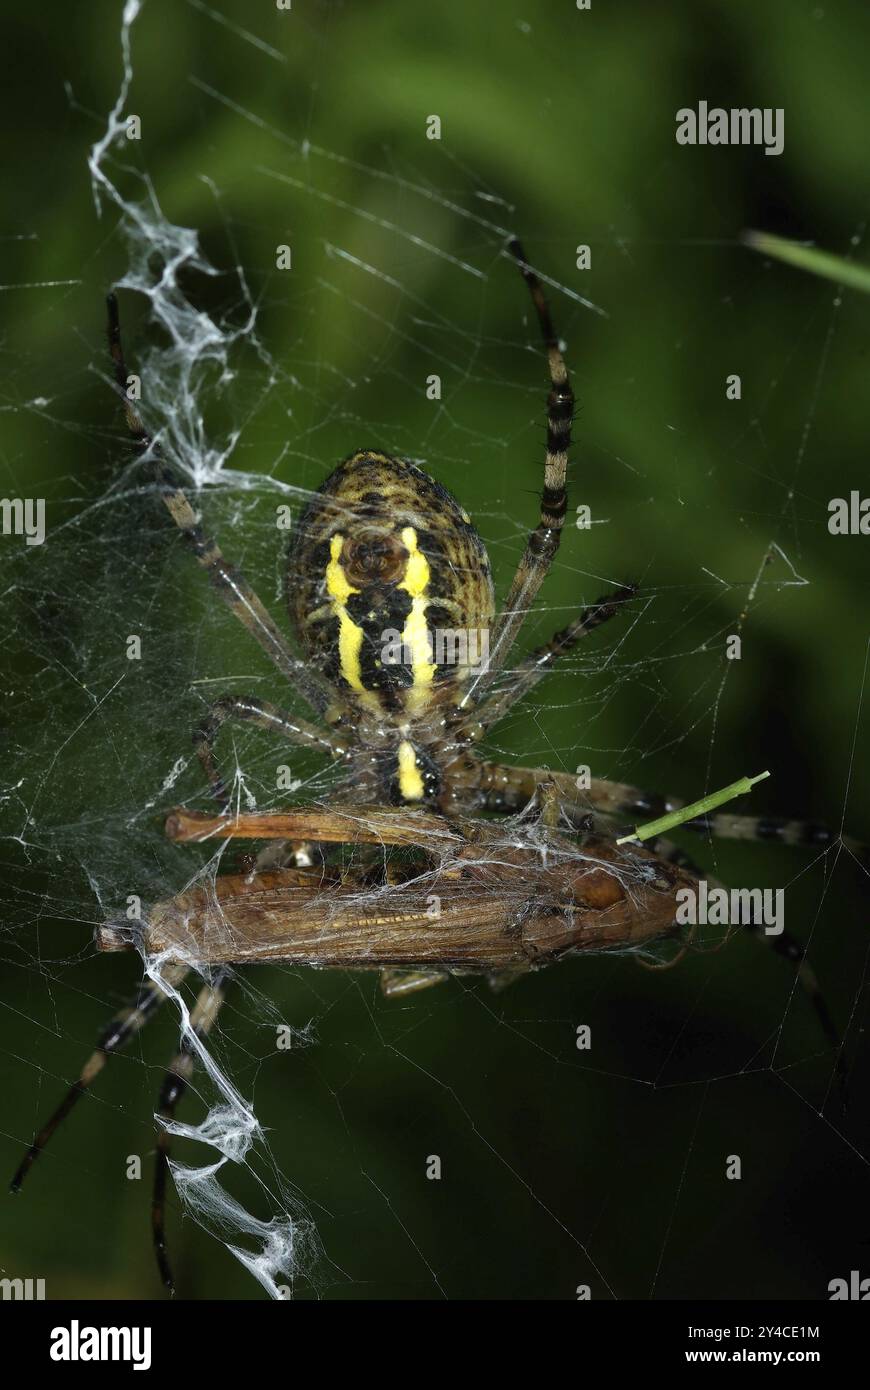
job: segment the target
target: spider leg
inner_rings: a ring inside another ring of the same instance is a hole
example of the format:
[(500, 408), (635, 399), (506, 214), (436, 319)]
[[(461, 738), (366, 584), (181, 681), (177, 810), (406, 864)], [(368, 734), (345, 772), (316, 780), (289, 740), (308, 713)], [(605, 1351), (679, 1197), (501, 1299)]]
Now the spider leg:
[[(33, 1163), (80, 1098), (90, 1087), (103, 1068), (108, 1057), (124, 1048), (143, 1027), (167, 996), (164, 990), (155, 982), (149, 980), (142, 982), (132, 1002), (116, 1013), (99, 1035), (95, 1050), (84, 1065), (78, 1078), (70, 1087), (65, 1097), (46, 1122), (25, 1154), (11, 1182), (11, 1190), (15, 1193), (19, 1190)], [(167, 967), (167, 980), (173, 987), (179, 983), (187, 972), (187, 966), (177, 965)]]
[[(485, 761), (479, 764), (476, 770), (481, 809), (511, 815), (523, 810), (537, 794), (537, 790), (543, 781), (549, 782), (559, 802), (560, 813), (577, 828), (589, 828), (591, 811), (599, 808), (599, 789), (622, 785), (599, 782), (592, 778), (590, 788), (579, 788), (577, 775), (558, 771)], [(610, 801), (605, 794), (605, 815), (609, 814)], [(612, 828), (606, 822), (601, 828), (608, 834)]]
[[(483, 763), (483, 808), (508, 814), (522, 809), (535, 797), (540, 798), (540, 787), (547, 778), (551, 808), (555, 798), (560, 812), (581, 827), (591, 805), (599, 810), (605, 824), (594, 822), (594, 830), (607, 833), (607, 823), (630, 816), (648, 819), (685, 804), (681, 799), (653, 796), (630, 785), (593, 779), (589, 789), (578, 791), (574, 775)], [(789, 845), (819, 847), (839, 842), (856, 853), (866, 857), (866, 848), (848, 837), (838, 836), (820, 824), (797, 819), (744, 816), (721, 813), (687, 822), (680, 829), (692, 829), (715, 837), (763, 841), (778, 840)], [(842, 1054), (843, 1043), (815, 975), (805, 960), (805, 950), (798, 940), (785, 931), (773, 936), (752, 922), (743, 926), (793, 965), (800, 984), (812, 1004), (823, 1032), (836, 1054), (836, 1071), (841, 1090), (845, 1096), (846, 1069)], [(661, 839), (647, 842), (663, 860), (678, 865), (715, 888), (720, 884), (691, 860), (680, 847)], [(668, 968), (686, 953), (682, 950), (678, 957), (661, 968)]]
[(474, 712), (473, 719), (482, 733), (497, 722), (550, 672), (558, 658), (570, 651), (587, 635), (619, 613), (622, 605), (636, 593), (636, 585), (626, 585), (601, 598), (585, 609), (564, 628), (510, 669), (510, 688), (490, 695)]
[[(835, 1069), (844, 1108), (846, 1101), (848, 1073), (843, 1056), (843, 1041), (820, 987), (815, 973), (807, 963), (805, 949), (795, 937), (784, 930), (776, 935), (768, 934), (762, 926), (751, 922), (741, 924), (753, 937), (772, 949), (792, 965), (798, 981), (813, 1008), (822, 1031), (835, 1054)], [(699, 880), (704, 879), (710, 887), (723, 887), (721, 883), (696, 865), (683, 849), (664, 838), (647, 842), (660, 857), (683, 868)], [(638, 963), (653, 969), (669, 968), (685, 955), (685, 950), (672, 960), (660, 966), (650, 964), (637, 957)], [(725, 945), (732, 934), (730, 930), (719, 946), (706, 949), (718, 951)]]
[(760, 842), (776, 842), (792, 846), (810, 848), (825, 848), (839, 843), (860, 856), (866, 853), (866, 847), (852, 837), (841, 835), (822, 823), (801, 818), (741, 815), (724, 812), (696, 818), (686, 822), (683, 828), (715, 838)]
[[(632, 785), (591, 777), (589, 788), (579, 788), (575, 774), (487, 762), (482, 764), (480, 787), (482, 798), (481, 808), (510, 814), (522, 809), (532, 798), (539, 783), (547, 777), (551, 780), (559, 793), (563, 812), (571, 819), (578, 820), (596, 811), (595, 828), (603, 833), (611, 833), (616, 824), (641, 823), (680, 808), (687, 803), (683, 798), (650, 793)], [(799, 818), (733, 814), (729, 812), (718, 812), (687, 821), (680, 828), (722, 839), (781, 843), (796, 847), (823, 848), (839, 843), (859, 856), (867, 853), (865, 846), (852, 837), (840, 835), (821, 823)]]
[[(164, 459), (127, 394), (127, 369), (122, 346), (117, 297), (111, 293), (107, 297), (109, 347), (115, 370), (116, 388), (122, 400), (128, 429), (144, 453), (151, 456), (162, 500), (185, 542), (207, 574), (214, 588), (233, 613), (259, 644), (295, 690), (319, 713), (324, 712), (330, 701), (329, 693), (306, 664), (295, 656), (271, 616), (241, 572), (224, 557), (218, 544), (205, 535), (182, 487)], [(344, 750), (339, 741), (317, 731), (314, 726), (297, 719), (299, 728), (326, 745), (336, 757)]]
[[(158, 1133), (152, 1197), (151, 1218), (153, 1244), (161, 1280), (166, 1288), (174, 1293), (174, 1283), (167, 1252), (165, 1234), (165, 1208), (167, 1181), (170, 1168), (171, 1131), (162, 1124)], [(173, 1121), (177, 1105), (187, 1089), (196, 1063), (190, 1041), (186, 1038), (165, 1074), (159, 1095), (158, 1106), (159, 1119), (168, 1123)], [(202, 987), (190, 1017), (190, 1028), (198, 1039), (204, 1039), (215, 1022), (224, 999), (227, 971), (219, 971), (213, 982)]]
[(845, 1108), (848, 1073), (843, 1054), (844, 1044), (820, 987), (815, 973), (807, 963), (805, 949), (799, 941), (784, 930), (779, 936), (767, 936), (761, 927), (750, 925), (747, 929), (755, 936), (760, 938), (794, 967), (799, 983), (813, 1006), (820, 1026), (835, 1053), (835, 1071), (840, 1088), (842, 1101)]
[[(801, 818), (738, 814), (724, 811), (686, 821), (680, 828), (716, 838), (763, 842), (777, 842), (797, 847), (824, 848), (839, 841), (856, 852), (861, 852), (863, 847), (851, 837), (839, 835), (821, 823)], [(683, 798), (652, 794), (627, 784), (613, 783), (600, 779), (591, 779), (591, 786), (586, 794), (593, 805), (604, 814), (614, 819), (629, 819), (636, 816), (648, 819), (680, 808), (686, 804)]]
[(547, 441), (539, 523), (529, 536), (502, 610), (493, 627), (489, 663), (480, 688), (485, 691), (492, 683), (493, 677), (505, 663), (515, 639), (531, 607), (558, 549), (567, 506), (566, 477), (575, 399), (540, 281), (528, 264), (520, 242), (513, 237), (507, 246), (517, 262), (532, 298), (547, 355), (550, 389), (547, 399)]
[(194, 731), (194, 742), (197, 754), (215, 797), (225, 809), (229, 804), (230, 794), (220, 773), (214, 753), (215, 742), (222, 725), (229, 719), (252, 723), (261, 728), (276, 732), (297, 746), (335, 752), (337, 742), (328, 734), (316, 726), (310, 725), (272, 703), (255, 698), (226, 696), (215, 701), (210, 707), (208, 714)]

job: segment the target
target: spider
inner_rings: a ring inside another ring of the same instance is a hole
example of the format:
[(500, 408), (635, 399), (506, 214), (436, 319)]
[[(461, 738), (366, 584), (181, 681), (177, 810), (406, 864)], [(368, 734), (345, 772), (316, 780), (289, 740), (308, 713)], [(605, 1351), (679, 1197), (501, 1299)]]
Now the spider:
[[(624, 609), (638, 590), (630, 582), (599, 599), (506, 673), (508, 657), (558, 550), (567, 505), (566, 478), (575, 400), (542, 286), (516, 238), (507, 243), (530, 293), (546, 353), (550, 385), (540, 514), (497, 615), (487, 551), (468, 515), (448, 491), (413, 463), (373, 449), (361, 449), (342, 462), (313, 495), (291, 534), (285, 573), (286, 599), (300, 654), (296, 653), (246, 580), (202, 529), (190, 501), (129, 398), (116, 297), (108, 295), (110, 352), (130, 434), (155, 471), (162, 502), (217, 593), (266, 653), (318, 722), (254, 697), (217, 699), (194, 733), (196, 751), (220, 812), (212, 816), (176, 810), (166, 831), (180, 841), (217, 835), (279, 841), (278, 853), (263, 851), (249, 874), (220, 874), (214, 883), (152, 905), (143, 923), (97, 927), (100, 949), (137, 948), (163, 957), (162, 984), (150, 978), (100, 1034), (95, 1052), (24, 1156), (11, 1185), (17, 1191), (34, 1160), (110, 1056), (130, 1041), (192, 967), (206, 978), (191, 1016), (191, 1032), (204, 1039), (217, 1017), (232, 965), (277, 959), (347, 969), (376, 968), (387, 995), (404, 995), (463, 972), (486, 974), (495, 986), (573, 951), (636, 948), (674, 934), (676, 893), (698, 883), (699, 871), (671, 844), (616, 846), (616, 828), (685, 804), (600, 778), (580, 792), (573, 775), (485, 760), (475, 746), (565, 655)], [(265, 814), (234, 815), (214, 750), (219, 731), (230, 720), (250, 722), (300, 747), (327, 753), (342, 769), (352, 800)], [(687, 822), (690, 828), (719, 836), (821, 846), (835, 839), (824, 827), (804, 822), (718, 813)], [(170, 1136), (159, 1128), (152, 1208), (153, 1238), (161, 1279), (172, 1290), (164, 1223)], [(194, 1053), (187, 1039), (166, 1074), (159, 1096), (158, 1117), (169, 1122), (193, 1072)], [(784, 933), (768, 940), (794, 964), (834, 1048), (840, 1042), (799, 944)], [(483, 636), (483, 660), (456, 659), (456, 642), (433, 643), (432, 634)], [(330, 861), (330, 846), (339, 846), (345, 857)]]

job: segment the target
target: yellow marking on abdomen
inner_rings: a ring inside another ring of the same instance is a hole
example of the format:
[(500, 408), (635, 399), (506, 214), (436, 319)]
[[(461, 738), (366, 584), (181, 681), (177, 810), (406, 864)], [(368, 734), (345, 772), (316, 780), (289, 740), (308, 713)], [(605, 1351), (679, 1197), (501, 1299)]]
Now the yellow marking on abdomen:
[(326, 570), (326, 588), (333, 601), (333, 611), (339, 622), (338, 648), (341, 673), (352, 689), (362, 696), (364, 705), (375, 711), (380, 711), (380, 701), (363, 685), (360, 657), (364, 635), (363, 629), (353, 621), (346, 608), (348, 597), (361, 592), (349, 583), (340, 561), (344, 540), (343, 534), (335, 534), (330, 541), (330, 558)]
[(430, 567), (425, 555), (418, 550), (416, 529), (409, 526), (402, 529), (401, 539), (409, 554), (404, 577), (398, 587), (408, 593), (412, 600), (412, 608), (406, 619), (402, 634), (402, 642), (411, 655), (412, 683), (406, 693), (406, 707), (410, 713), (415, 713), (428, 702), (436, 666), (432, 661), (431, 643), (426, 621), (427, 592), (431, 576)]
[[(416, 530), (409, 526), (402, 529), (401, 539), (409, 554), (403, 578), (397, 587), (410, 595), (411, 605), (401, 635), (402, 647), (410, 656), (412, 683), (405, 691), (406, 710), (413, 715), (428, 704), (436, 666), (432, 659), (431, 643), (426, 621), (426, 611), (429, 601), (427, 594), (431, 573), (427, 558), (418, 548)], [(348, 685), (359, 695), (367, 708), (379, 713), (382, 707), (377, 694), (368, 690), (362, 680), (361, 654), (364, 637), (363, 629), (352, 618), (347, 610), (348, 599), (361, 591), (349, 583), (340, 559), (345, 537), (337, 533), (330, 540), (330, 559), (326, 568), (326, 587), (332, 601), (332, 610), (339, 622), (338, 646), (340, 670)], [(423, 794), (422, 788), (407, 799), (419, 799)], [(413, 770), (419, 780), (419, 774), (413, 764)]]
[(399, 745), (398, 752), (398, 776), (399, 788), (402, 798), (407, 801), (421, 800), (424, 796), (424, 787), (422, 775), (416, 761), (416, 754), (412, 744), (406, 740)]

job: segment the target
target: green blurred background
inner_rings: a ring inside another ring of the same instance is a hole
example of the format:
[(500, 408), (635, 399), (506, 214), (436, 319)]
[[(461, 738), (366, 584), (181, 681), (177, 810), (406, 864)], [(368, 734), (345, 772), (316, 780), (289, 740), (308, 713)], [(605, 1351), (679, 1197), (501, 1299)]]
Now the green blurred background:
[[(417, 458), (464, 501), (485, 535), (503, 594), (535, 511), (543, 442), (544, 369), (523, 287), (502, 251), (501, 226), (521, 234), (531, 260), (560, 287), (550, 295), (579, 396), (571, 501), (592, 507), (592, 531), (572, 528), (524, 641), (540, 640), (615, 581), (639, 579), (638, 621), (609, 628), (494, 734), (491, 751), (507, 760), (593, 772), (690, 797), (768, 767), (752, 809), (803, 814), (869, 836), (866, 718), (858, 719), (867, 644), (867, 538), (828, 535), (827, 502), (867, 483), (869, 300), (754, 256), (738, 239), (752, 225), (866, 259), (869, 10), (861, 3), (598, 3), (580, 13), (571, 0), (502, 5), (366, 3), (149, 3), (133, 29), (132, 110), (144, 132), (111, 166), (130, 197), (144, 172), (169, 221), (196, 229), (217, 276), (184, 275), (189, 299), (234, 325), (246, 317), (237, 266), (258, 309), (260, 353), (242, 343), (225, 381), (204, 380), (201, 405), (213, 440), (241, 430), (229, 466), (311, 489), (350, 450), (369, 443)], [(748, 938), (655, 975), (618, 956), (565, 963), (495, 996), (468, 979), (389, 1004), (368, 976), (261, 969), (235, 989), (214, 1048), (265, 1127), (276, 1166), (307, 1204), (327, 1254), (298, 1295), (337, 1298), (572, 1298), (581, 1283), (597, 1298), (824, 1298), (829, 1280), (867, 1266), (870, 1129), (867, 1118), (866, 877), (849, 856), (699, 842), (694, 856), (731, 885), (786, 886), (787, 926), (804, 942), (845, 1039), (853, 1100), (845, 1119), (830, 1088), (832, 1058), (788, 966)], [(110, 207), (97, 219), (85, 162), (119, 90), (119, 4), (95, 0), (87, 6), (8, 15), (4, 121), (2, 495), (49, 498), (49, 541), (40, 551), (3, 539), (5, 579), (2, 1069), (2, 1160), (8, 1173), (138, 975), (138, 959), (94, 955), (91, 927), (137, 889), (146, 897), (183, 885), (199, 852), (163, 846), (159, 811), (176, 800), (207, 804), (193, 768), (160, 797), (161, 780), (188, 744), (202, 689), (281, 696), (280, 684), (213, 606), (153, 500), (111, 490), (127, 451), (105, 380), (100, 298), (128, 270), (129, 250)], [(153, 1101), (178, 1031), (168, 1011), (105, 1074), (0, 1217), (2, 1274), (46, 1278), (48, 1297), (159, 1297), (147, 1229)], [(209, 523), (279, 615), (280, 554), (272, 488), (213, 489), (199, 499)], [(785, 108), (785, 152), (676, 146), (674, 113), (698, 102)], [(263, 1297), (243, 1267), (181, 1213), (173, 1194), (169, 1224), (181, 1298)], [(236, 751), (262, 802), (283, 752), (257, 734), (236, 736)], [(166, 340), (131, 293), (123, 300), (131, 366)], [(254, 1180), (241, 1173), (228, 1184), (264, 1219), (272, 1209)], [(308, 1046), (275, 1051), (275, 1021), (312, 1029)], [(128, 632), (147, 631), (142, 667), (131, 677), (122, 646)], [(726, 663), (723, 648), (744, 610), (742, 660)], [(313, 763), (304, 790), (323, 795), (330, 785)], [(728, 1154), (742, 1155), (743, 1181), (724, 1181)], [(592, 1053), (575, 1050), (577, 1024), (592, 1026)], [(143, 1155), (143, 1181), (126, 1180), (127, 1155)], [(726, 401), (725, 377), (740, 373), (743, 399)], [(274, 269), (280, 243), (292, 245), (292, 272)], [(443, 1180), (426, 1181), (427, 1155), (441, 1155)], [(442, 375), (442, 402), (425, 397), (429, 373)], [(592, 246), (592, 269), (575, 269), (577, 245)], [(442, 141), (424, 138), (429, 115), (441, 115)]]

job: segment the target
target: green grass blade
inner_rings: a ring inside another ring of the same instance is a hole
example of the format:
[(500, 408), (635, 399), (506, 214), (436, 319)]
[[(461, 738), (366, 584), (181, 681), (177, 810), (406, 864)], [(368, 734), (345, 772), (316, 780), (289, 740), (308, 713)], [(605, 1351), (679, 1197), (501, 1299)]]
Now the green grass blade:
[(797, 242), (766, 233), (752, 230), (744, 233), (742, 237), (744, 244), (761, 253), (849, 288), (870, 294), (870, 267), (863, 266), (839, 256), (820, 250), (808, 243)]

